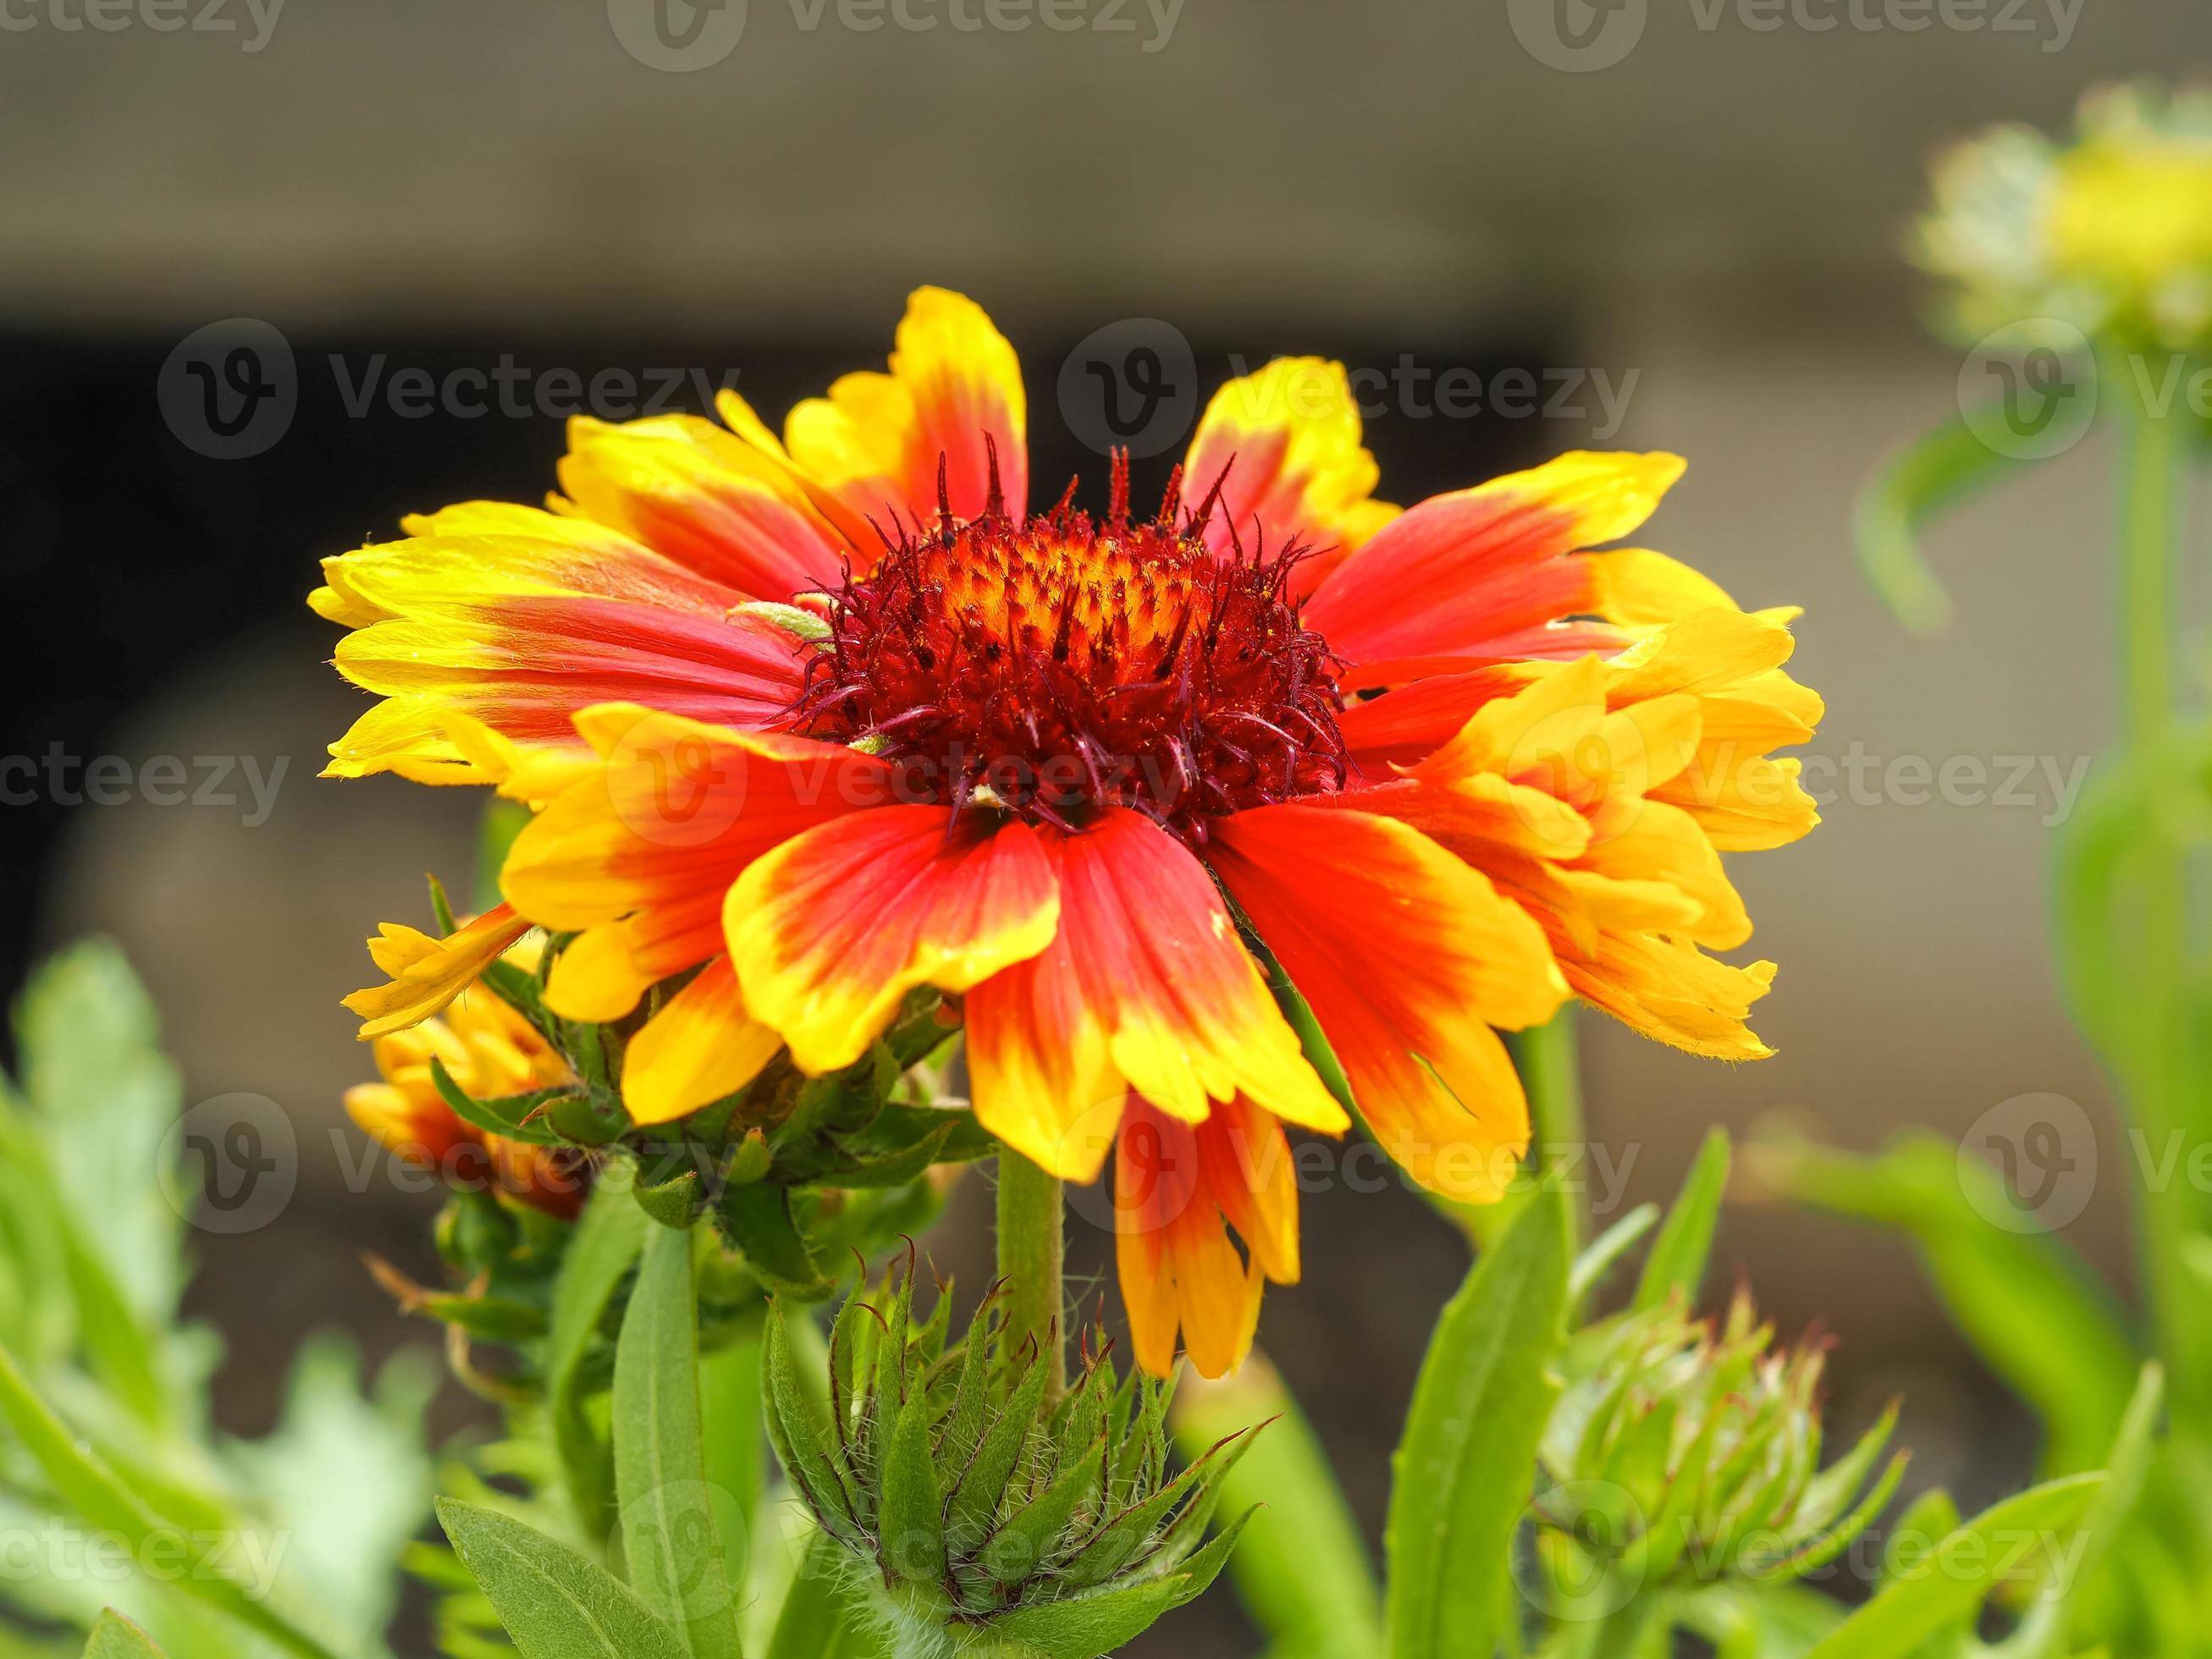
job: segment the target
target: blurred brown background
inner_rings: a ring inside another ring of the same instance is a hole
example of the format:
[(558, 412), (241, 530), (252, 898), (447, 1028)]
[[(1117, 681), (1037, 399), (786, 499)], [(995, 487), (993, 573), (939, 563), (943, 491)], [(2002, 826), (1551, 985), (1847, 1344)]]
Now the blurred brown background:
[[(1123, 318), (1161, 319), (1190, 342), (1201, 391), (1276, 352), (1325, 350), (1360, 364), (1579, 375), (1579, 418), (1385, 411), (1367, 428), (1390, 497), (1405, 501), (1589, 441), (1680, 450), (1692, 468), (1644, 538), (1706, 569), (1747, 605), (1802, 604), (1799, 674), (1826, 694), (1826, 824), (1807, 842), (1736, 869), (1780, 981), (1758, 1024), (1779, 1056), (1734, 1071), (1668, 1053), (1594, 1018), (1583, 1024), (1593, 1129), (1621, 1185), (1606, 1214), (1671, 1191), (1702, 1128), (1788, 1109), (1856, 1147), (1912, 1122), (1957, 1133), (2011, 1096), (2051, 1090), (2090, 1109), (2104, 1175), (2072, 1237), (2123, 1273), (2130, 1149), (2055, 993), (2042, 907), (2052, 825), (2110, 730), (2106, 453), (2096, 438), (1946, 523), (1932, 541), (1960, 614), (1940, 641), (1905, 637), (1853, 568), (1846, 534), (1854, 492), (1885, 450), (1954, 409), (1960, 355), (1929, 339), (1899, 244), (1942, 140), (1999, 118), (2062, 124), (2083, 85), (2121, 74), (2212, 69), (2212, 13), (2193, 0), (2006, 0), (1930, 15), (1879, 0), (1796, 0), (1794, 12), (1695, 0), (1559, 1), (1565, 29), (1644, 29), (1617, 64), (1569, 71), (1522, 43), (1541, 4), (1097, 0), (1066, 33), (975, 0), (910, 0), (896, 13), (752, 0), (734, 50), (682, 73), (653, 66), (652, 16), (629, 0), (298, 0), (165, 32), (132, 4), (84, 27), (82, 0), (0, 5), (0, 544), (12, 659), (0, 756), (245, 757), (286, 769), (264, 818), (234, 776), (237, 805), (66, 805), (48, 790), (1, 810), (0, 947), (12, 982), (36, 953), (88, 928), (120, 938), (163, 1006), (194, 1097), (246, 1090), (279, 1101), (301, 1127), (301, 1189), (274, 1226), (204, 1243), (197, 1302), (232, 1338), (225, 1412), (242, 1429), (266, 1419), (281, 1358), (311, 1325), (339, 1321), (379, 1346), (433, 1339), (390, 1315), (353, 1260), (368, 1245), (427, 1272), (428, 1197), (345, 1188), (338, 1095), (368, 1063), (336, 999), (367, 975), (360, 939), (381, 918), (420, 919), (422, 872), (467, 879), (475, 799), (396, 782), (315, 782), (321, 750), (360, 703), (324, 664), (333, 635), (300, 607), (317, 557), (390, 532), (398, 514), (477, 494), (532, 500), (550, 484), (559, 420), (346, 407), (362, 374), (410, 368), (726, 370), (770, 417), (844, 368), (878, 364), (906, 289), (924, 281), (965, 289), (991, 309), (1024, 356), (1039, 492), (1102, 461), (1072, 433), (1054, 388), (1074, 343)], [(2033, 1456), (1893, 1242), (1827, 1220), (1736, 1207), (1720, 1248), (1789, 1330), (1819, 1320), (1837, 1334), (1840, 1428), (1903, 1388), (1916, 1478), (1990, 1492)], [(1426, 1323), (1464, 1265), (1454, 1238), (1409, 1196), (1333, 1191), (1308, 1199), (1309, 1283), (1270, 1297), (1262, 1338), (1310, 1403), (1370, 1524)], [(223, 461), (187, 447), (155, 399), (161, 364), (196, 328), (243, 316), (280, 330), (295, 356), (298, 413), (261, 453)], [(2033, 757), (2020, 805), (1919, 801), (1907, 761), (1978, 757), (1998, 782)], [(1161, 1650), (1243, 1650), (1224, 1597)], [(1617, 432), (1589, 392), (1599, 374), (1626, 403)], [(666, 0), (670, 30), (730, 21)]]

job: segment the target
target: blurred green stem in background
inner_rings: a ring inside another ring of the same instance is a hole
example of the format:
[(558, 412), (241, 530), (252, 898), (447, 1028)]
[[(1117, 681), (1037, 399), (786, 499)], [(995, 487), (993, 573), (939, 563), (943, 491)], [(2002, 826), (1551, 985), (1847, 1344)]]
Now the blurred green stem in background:
[(1060, 1327), (1064, 1311), (1065, 1199), (1062, 1182), (1010, 1147), (1002, 1148), (998, 1158), (997, 1229), (997, 1269), (1005, 1286), (1009, 1353), (1018, 1349), (1022, 1331), (1030, 1332), (1046, 1352), (1048, 1365), (1048, 1401), (1058, 1401), (1066, 1389), (1066, 1346)]

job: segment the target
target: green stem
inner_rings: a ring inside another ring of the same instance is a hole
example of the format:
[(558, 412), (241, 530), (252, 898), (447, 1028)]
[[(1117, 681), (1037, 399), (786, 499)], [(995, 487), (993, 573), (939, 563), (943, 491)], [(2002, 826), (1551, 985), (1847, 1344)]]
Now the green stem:
[[(1586, 1134), (1582, 1103), (1575, 1031), (1575, 1003), (1568, 1002), (1547, 1024), (1510, 1036), (1508, 1041), (1528, 1097), (1531, 1121), (1531, 1155), (1540, 1176), (1563, 1177), (1578, 1167)], [(1579, 1243), (1583, 1220), (1580, 1206), (1570, 1205)]]
[[(2175, 551), (2186, 470), (2184, 422), (2177, 410), (2152, 409), (2144, 396), (2148, 385), (2162, 382), (2163, 366), (2133, 361), (2112, 367), (2120, 391), (2123, 694), (2128, 746), (2136, 765), (2149, 764), (2173, 726), (2172, 623)], [(2191, 1068), (2184, 1059), (2181, 994), (2190, 971), (2189, 899), (2185, 857), (2166, 827), (2154, 822), (2142, 825), (2137, 847), (2142, 907), (2137, 920), (2142, 1000), (2132, 1018), (2131, 1053), (2114, 1057), (2128, 1086), (2132, 1117), (2152, 1137), (2190, 1126), (2196, 1111)], [(2202, 1291), (2183, 1254), (2202, 1224), (2202, 1198), (2188, 1183), (2175, 1182), (2142, 1194), (2140, 1221), (2153, 1322), (2174, 1376), (2174, 1414), (2181, 1425), (2203, 1431), (2212, 1425), (2212, 1354), (2197, 1315)]]
[(997, 1231), (998, 1271), (1006, 1285), (1006, 1334), (1010, 1352), (1019, 1347), (1024, 1334), (1035, 1334), (1050, 1368), (1047, 1387), (1048, 1404), (1057, 1402), (1066, 1389), (1066, 1347), (1061, 1323), (1064, 1309), (1064, 1193), (1062, 1182), (1010, 1147), (1002, 1147), (998, 1158)]
[(2131, 363), (2115, 368), (2123, 389), (2124, 478), (2122, 512), (2124, 562), (2123, 686), (2128, 735), (2137, 744), (2156, 738), (2170, 726), (2172, 714), (2172, 625), (2174, 541), (2183, 476), (2179, 452), (2185, 435), (2173, 410), (2154, 410), (2145, 402), (2143, 381), (2149, 366)]

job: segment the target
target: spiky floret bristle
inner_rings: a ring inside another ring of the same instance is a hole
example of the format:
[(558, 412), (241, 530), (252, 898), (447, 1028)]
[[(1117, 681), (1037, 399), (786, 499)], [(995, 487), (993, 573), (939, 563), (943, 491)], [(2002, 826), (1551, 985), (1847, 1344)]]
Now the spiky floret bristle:
[(930, 535), (902, 534), (866, 576), (849, 576), (830, 605), (830, 630), (793, 714), (798, 730), (828, 740), (865, 743), (895, 763), (909, 798), (963, 806), (978, 799), (1066, 829), (1105, 805), (1132, 806), (1191, 842), (1205, 841), (1208, 819), (1273, 801), (1340, 788), (1346, 777), (1336, 662), (1322, 636), (1302, 627), (1288, 578), (1304, 550), (1295, 545), (1219, 557), (1200, 535), (1212, 501), (1179, 517), (1173, 490), (1158, 519), (1133, 525), (1126, 510), (1126, 475), (1116, 469), (1115, 508), (1103, 523), (1068, 504), (1020, 525), (1001, 510), (964, 522), (943, 514)]

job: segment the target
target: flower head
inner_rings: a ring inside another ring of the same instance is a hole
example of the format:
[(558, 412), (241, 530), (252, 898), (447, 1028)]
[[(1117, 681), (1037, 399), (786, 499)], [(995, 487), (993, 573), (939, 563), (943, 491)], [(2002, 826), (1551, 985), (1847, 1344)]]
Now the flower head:
[(1817, 1343), (1775, 1351), (1772, 1328), (1757, 1321), (1747, 1294), (1738, 1294), (1723, 1322), (1693, 1320), (1678, 1301), (1622, 1317), (1601, 1334), (1554, 1408), (1540, 1449), (1540, 1491), (1532, 1510), (1553, 1593), (1618, 1599), (1680, 1577), (1795, 1577), (1838, 1554), (1885, 1504), (1904, 1470), (1901, 1453), (1868, 1491), (1869, 1478), (1894, 1424), (1893, 1408), (1845, 1455), (1822, 1471), (1819, 1386), (1826, 1356)]
[[(620, 1094), (637, 1123), (672, 1121), (742, 1089), (780, 1054), (810, 1077), (854, 1066), (925, 988), (959, 1010), (977, 1118), (1002, 1141), (1065, 1179), (1092, 1181), (1115, 1146), (1122, 1261), (1140, 1363), (1164, 1374), (1181, 1338), (1209, 1374), (1242, 1357), (1264, 1282), (1298, 1273), (1286, 1128), (1338, 1134), (1351, 1125), (1284, 1011), (1291, 987), (1326, 1037), (1363, 1121), (1418, 1180), (1480, 1202), (1504, 1193), (1529, 1135), (1526, 1100), (1497, 1032), (1544, 1022), (1574, 993), (1682, 1048), (1741, 1059), (1766, 1053), (1744, 1024), (1773, 970), (1717, 960), (1750, 931), (1718, 854), (1794, 840), (1816, 820), (1783, 748), (1810, 735), (1820, 700), (1786, 676), (1789, 611), (1747, 613), (1705, 578), (1651, 550), (1592, 551), (1638, 529), (1683, 469), (1671, 455), (1582, 453), (1402, 509), (1372, 498), (1376, 475), (1340, 365), (1287, 358), (1221, 390), (1157, 514), (1134, 516), (1119, 457), (1105, 514), (1029, 511), (1024, 393), (1012, 350), (972, 301), (931, 289), (914, 295), (886, 374), (853, 375), (793, 410), (780, 439), (732, 395), (718, 425), (675, 416), (614, 427), (579, 420), (549, 510), (475, 502), (408, 522), (409, 538), (329, 559), (315, 608), (346, 627), (338, 667), (380, 698), (332, 749), (332, 772), (490, 783), (538, 807), (501, 874), (511, 919), (558, 939), (543, 1000), (562, 1019), (623, 1023)], [(398, 983), (356, 1000), (372, 1023), (419, 1018), (475, 972), (489, 939), (386, 945)]]
[(1091, 1355), (1064, 1399), (1048, 1398), (1046, 1364), (1033, 1337), (1012, 1338), (988, 1297), (962, 1340), (948, 1343), (949, 1292), (942, 1291), (927, 1322), (915, 1316), (912, 1258), (903, 1275), (877, 1290), (858, 1287), (833, 1328), (827, 1380), (803, 1377), (779, 1307), (769, 1316), (765, 1368), (771, 1439), (795, 1490), (848, 1563), (857, 1603), (887, 1630), (902, 1655), (988, 1651), (1101, 1654), (1118, 1649), (1165, 1613), (1196, 1597), (1220, 1571), (1249, 1513), (1204, 1543), (1224, 1477), (1254, 1436), (1242, 1431), (1182, 1471), (1170, 1466), (1165, 1425), (1172, 1385), (1117, 1373), (1104, 1351)]
[[(441, 1066), (453, 1085), (472, 1097), (512, 1097), (573, 1082), (568, 1066), (537, 1030), (484, 987), (463, 990), (437, 1017), (374, 1039), (372, 1051), (382, 1081), (356, 1085), (345, 1093), (346, 1109), (361, 1128), (385, 1148), (459, 1185), (484, 1186), (556, 1216), (574, 1217), (588, 1186), (580, 1159), (566, 1149), (528, 1144), (485, 1131), (463, 1120), (447, 1103), (432, 1068)], [(529, 960), (536, 954), (526, 947), (510, 954)]]
[(2010, 324), (2048, 317), (2130, 348), (2191, 349), (2212, 344), (2212, 90), (2167, 91), (2142, 83), (2103, 88), (2084, 97), (2070, 145), (2016, 125), (2000, 126), (1957, 147), (1936, 168), (1934, 209), (1919, 228), (1916, 252), (1924, 268), (1958, 284), (1952, 304), (1958, 331), (1971, 341)]

